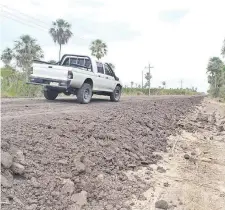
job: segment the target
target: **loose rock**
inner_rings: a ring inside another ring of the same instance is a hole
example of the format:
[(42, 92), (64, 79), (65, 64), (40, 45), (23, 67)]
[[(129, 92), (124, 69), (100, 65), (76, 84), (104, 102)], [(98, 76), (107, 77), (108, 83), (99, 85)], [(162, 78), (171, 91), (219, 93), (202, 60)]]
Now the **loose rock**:
[(185, 154), (184, 157), (186, 159), (190, 159), (190, 156), (187, 154)]
[(83, 173), (86, 171), (86, 168), (84, 164), (76, 159), (74, 161), (76, 172), (77, 170), (78, 174)]
[(63, 182), (64, 185), (63, 186), (61, 190), (62, 194), (67, 194), (71, 195), (74, 191), (74, 182), (73, 182), (69, 179), (65, 179)]
[(168, 209), (168, 203), (164, 200), (160, 200), (155, 203), (155, 207), (161, 209)]
[(225, 131), (225, 126), (223, 125), (219, 125), (217, 128), (219, 132), (221, 132)]
[(157, 171), (161, 173), (165, 173), (167, 171), (162, 167), (158, 166), (157, 169)]
[(35, 177), (32, 177), (31, 179), (31, 183), (33, 187), (38, 188), (40, 187), (40, 185)]
[(199, 112), (197, 116), (196, 120), (205, 122), (209, 122), (208, 121), (209, 116), (206, 114), (202, 114), (204, 113)]
[(66, 165), (68, 163), (66, 159), (62, 159), (57, 162), (63, 165)]
[(167, 183), (166, 181), (163, 185), (165, 186), (163, 187), (168, 187), (169, 185), (168, 181)]
[(10, 168), (12, 165), (12, 161), (13, 159), (11, 155), (7, 152), (5, 152), (1, 150), (1, 163), (4, 168)]
[(7, 177), (6, 179), (2, 174), (1, 176), (1, 185), (6, 188), (11, 188), (12, 186), (12, 181), (11, 183), (8, 179), (7, 181)]
[(80, 206), (76, 204), (73, 204), (69, 206), (68, 209), (69, 210), (81, 210), (81, 206)]
[(13, 163), (11, 167), (12, 170), (14, 174), (17, 174), (22, 175), (24, 173), (25, 169), (26, 168), (22, 165), (18, 163)]
[(87, 192), (85, 191), (81, 191), (80, 193), (74, 194), (71, 196), (71, 201), (72, 201), (76, 204), (80, 206), (82, 206), (86, 204), (87, 202)]
[(33, 204), (29, 206), (26, 206), (26, 210), (36, 210), (38, 206), (36, 205), (38, 204)]
[(10, 149), (10, 153), (12, 154), (13, 158), (13, 162), (15, 162), (19, 163), (23, 165), (25, 165), (25, 157), (22, 151), (17, 148), (14, 147)]

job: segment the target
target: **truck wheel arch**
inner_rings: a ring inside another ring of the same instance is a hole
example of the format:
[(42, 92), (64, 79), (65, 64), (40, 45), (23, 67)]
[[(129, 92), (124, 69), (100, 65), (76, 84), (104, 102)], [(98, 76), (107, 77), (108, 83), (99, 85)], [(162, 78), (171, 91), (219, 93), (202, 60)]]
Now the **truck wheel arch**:
[(122, 85), (118, 83), (116, 86), (119, 86), (122, 90)]
[(87, 78), (87, 80), (86, 78), (83, 84), (85, 83), (90, 84), (93, 89), (93, 80), (91, 78)]

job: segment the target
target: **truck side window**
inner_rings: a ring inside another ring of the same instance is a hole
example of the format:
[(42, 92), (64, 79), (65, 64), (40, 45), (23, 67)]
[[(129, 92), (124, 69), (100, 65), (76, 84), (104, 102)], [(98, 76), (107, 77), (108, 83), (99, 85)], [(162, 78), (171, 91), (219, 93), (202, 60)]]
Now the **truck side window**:
[(97, 66), (97, 69), (98, 73), (104, 74), (104, 71), (103, 64), (99, 62), (96, 62)]
[(91, 63), (90, 59), (85, 59), (85, 67), (87, 67), (90, 72), (91, 70), (91, 66), (92, 68)]
[(104, 63), (105, 73), (105, 74), (113, 77), (113, 74), (111, 70), (106, 63), (105, 65)]
[(84, 66), (84, 58), (78, 58), (78, 60), (77, 64), (83, 66)]
[(77, 58), (71, 58), (70, 61), (70, 66), (75, 66), (76, 63), (77, 65)]
[(68, 57), (64, 60), (63, 65), (64, 66), (69, 66), (70, 65), (69, 61), (70, 63), (70, 59)]

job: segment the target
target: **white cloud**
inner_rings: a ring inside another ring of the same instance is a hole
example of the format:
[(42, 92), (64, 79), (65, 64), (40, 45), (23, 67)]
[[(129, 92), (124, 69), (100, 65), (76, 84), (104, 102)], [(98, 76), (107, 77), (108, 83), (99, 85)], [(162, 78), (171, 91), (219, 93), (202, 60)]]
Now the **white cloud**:
[[(97, 1), (99, 6), (94, 7), (94, 1), (91, 1), (88, 7), (88, 0), (83, 6), (81, 1), (77, 1), (67, 0), (63, 3), (52, 0), (39, 1), (32, 4), (31, 0), (16, 1), (10, 0), (2, 0), (2, 4), (8, 5), (10, 7), (45, 21), (44, 16), (49, 20), (53, 20), (59, 17), (65, 18), (69, 21), (75, 18), (85, 18), (89, 20), (101, 22), (108, 24), (113, 21), (128, 23), (130, 28), (139, 32), (141, 36), (136, 36), (132, 40), (122, 41), (115, 40), (108, 43), (109, 53), (105, 59), (116, 64), (116, 72), (123, 81), (129, 85), (131, 80), (137, 83), (141, 83), (141, 71), (150, 61), (154, 68), (152, 72), (153, 77), (152, 82), (153, 86), (160, 86), (163, 80), (167, 81), (167, 87), (179, 87), (179, 80), (182, 79), (185, 87), (197, 86), (200, 91), (206, 91), (207, 87), (206, 66), (210, 56), (219, 56), (223, 39), (225, 38), (225, 28), (223, 27), (225, 18), (225, 14), (223, 10), (224, 6), (223, 0), (193, 1), (195, 0), (161, 0), (157, 1), (149, 0), (126, 0), (122, 1), (116, 0), (112, 1), (108, 0), (101, 0)], [(163, 22), (158, 16), (165, 11), (189, 11), (184, 17), (175, 22)], [(63, 53), (73, 53), (89, 54), (88, 48), (89, 42), (86, 47), (73, 46), (69, 43), (67, 46), (63, 46)], [(46, 59), (57, 59), (58, 55), (58, 47), (52, 43), (52, 46), (43, 46), (46, 55)], [(79, 38), (87, 38), (92, 37), (92, 34)], [(121, 33), (119, 31), (114, 31), (115, 36)], [(73, 25), (74, 35), (76, 32), (75, 25)], [(42, 32), (39, 36), (44, 36)]]

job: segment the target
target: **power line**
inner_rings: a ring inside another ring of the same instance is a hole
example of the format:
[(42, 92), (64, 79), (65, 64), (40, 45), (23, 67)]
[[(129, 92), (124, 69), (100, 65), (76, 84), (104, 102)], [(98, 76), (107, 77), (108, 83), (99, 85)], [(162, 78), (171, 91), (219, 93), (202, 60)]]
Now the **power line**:
[[(9, 9), (7, 10), (12, 10), (12, 11), (1, 10), (4, 12), (9, 13), (10, 13), (10, 15), (16, 16), (16, 17), (21, 19), (24, 18), (24, 17), (22, 17), (19, 15), (25, 16), (25, 17), (26, 18), (26, 17), (31, 19), (33, 20), (28, 20), (29, 21), (33, 23), (31, 24), (35, 24), (39, 26), (45, 28), (46, 26), (49, 30), (50, 25), (48, 23), (41, 20), (33, 17), (24, 13), (21, 12), (15, 9), (14, 9), (2, 4), (0, 4), (0, 7), (5, 8)], [(86, 29), (84, 29), (86, 28), (79, 26), (82, 28), (86, 31), (88, 30)], [(78, 37), (81, 39), (85, 40), (85, 38)], [(21, 14), (20, 15), (16, 14), (14, 14), (16, 12), (17, 13)], [(43, 25), (38, 25), (40, 24), (45, 24)], [(14, 12), (13, 12), (13, 15), (12, 12), (13, 11), (16, 11)], [(27, 21), (27, 19), (25, 19), (26, 21)], [(37, 22), (34, 22), (35, 21)], [(38, 22), (40, 23), (37, 23)]]
[(34, 20), (34, 21), (38, 21), (40, 23), (45, 24), (48, 28), (49, 26), (49, 24), (48, 23), (41, 20), (33, 17), (27, 14), (21, 12), (15, 9), (14, 9), (2, 4), (0, 4), (1, 7), (6, 8), (9, 10), (11, 10), (20, 14), (23, 16), (27, 17)]
[(181, 78), (180, 83), (180, 87), (182, 90), (183, 86), (183, 80)]
[(7, 11), (4, 11), (3, 9), (3, 14), (5, 14), (13, 17), (18, 19), (18, 18), (23, 21), (28, 22), (31, 24), (32, 24), (45, 29), (49, 29), (47, 27), (39, 24), (35, 22), (34, 22), (31, 20), (25, 18), (25, 19), (15, 14), (11, 13)]
[(2, 14), (3, 17), (11, 19), (17, 22), (19, 22), (25, 25), (30, 26), (35, 28), (40, 29), (44, 31), (46, 31), (50, 30), (40, 25), (33, 23), (33, 22), (21, 19), (16, 16), (9, 14)]
[[(18, 18), (15, 16), (7, 14), (2, 14), (3, 17), (10, 19), (14, 21), (30, 27), (31, 27), (41, 30), (45, 32), (49, 32), (49, 29), (45, 28), (42, 28), (44, 27), (38, 25), (34, 23), (28, 23), (24, 21), (26, 20), (22, 20)], [(74, 36), (79, 39), (86, 40), (85, 38), (76, 36), (75, 34)]]
[[(18, 14), (14, 14), (10, 11), (11, 12), (1, 9), (3, 10), (1, 10), (3, 14), (0, 15), (6, 18), (10, 19), (14, 21), (22, 24), (31, 27), (42, 30), (43, 31), (47, 32), (49, 31), (49, 25), (47, 23), (42, 21), (38, 19), (21, 12), (15, 9), (13, 9), (5, 5), (0, 4), (0, 7), (5, 8), (3, 7), (10, 9), (8, 10), (13, 10), (22, 15), (28, 18), (33, 19), (31, 20), (25, 19), (19, 15)], [(86, 40), (85, 38), (74, 35), (75, 36), (79, 39)], [(34, 20), (40, 22), (41, 24), (45, 24), (46, 26), (40, 25), (39, 23), (35, 22), (34, 21)], [(48, 26), (48, 28), (46, 27), (47, 26)]]
[(38, 28), (39, 26), (32, 25), (27, 23), (13, 17), (14, 16), (1, 15), (4, 17), (10, 19), (14, 21), (22, 24), (28, 26), (38, 29), (42, 30), (43, 31), (47, 32), (49, 30), (42, 28)]

